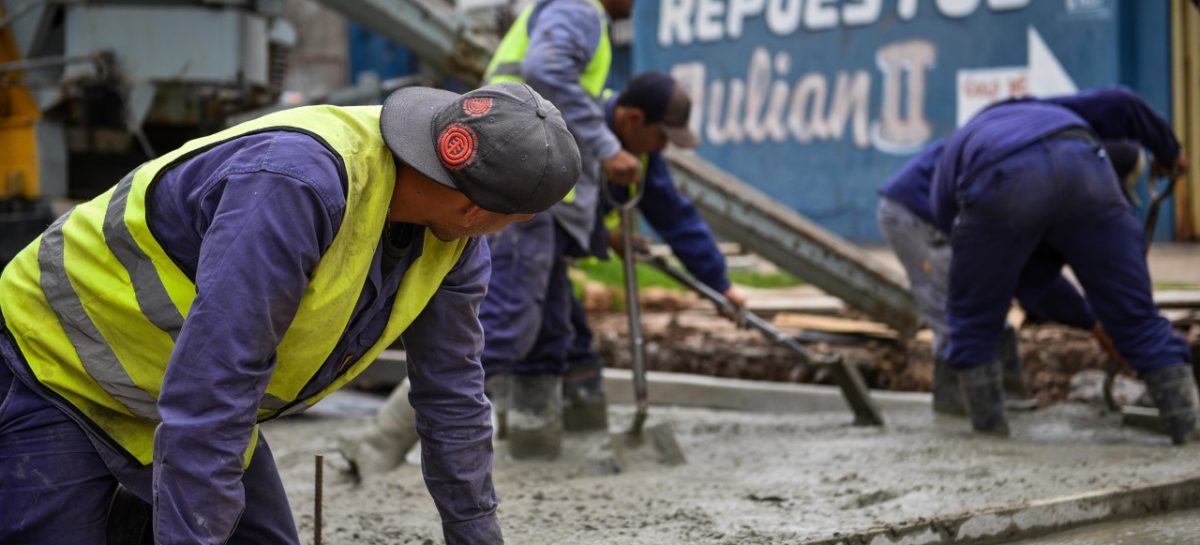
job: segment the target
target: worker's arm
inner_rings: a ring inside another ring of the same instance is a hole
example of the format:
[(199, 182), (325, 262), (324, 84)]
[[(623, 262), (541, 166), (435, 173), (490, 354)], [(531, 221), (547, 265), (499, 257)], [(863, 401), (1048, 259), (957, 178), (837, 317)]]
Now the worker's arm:
[[(235, 527), (247, 502), (241, 480), (243, 459), (256, 419), (256, 412), (274, 366), (276, 348), (294, 316), (310, 275), (338, 228), (344, 203), (336, 168), (330, 160), (324, 186), (272, 167), (269, 153), (262, 156), (260, 167), (225, 176), (222, 183), (179, 200), (201, 236), (195, 275), (197, 294), (168, 363), (157, 406), (163, 421), (156, 431), (154, 457), (154, 531), (157, 544), (225, 544)], [(325, 150), (313, 141), (314, 158)], [(264, 152), (286, 146), (263, 146)]]
[(568, 0), (548, 3), (537, 11), (530, 32), (530, 42), (526, 56), (522, 62), (522, 70), (525, 81), (559, 109), (572, 132), (580, 143), (581, 151), (599, 159), (611, 158), (622, 150), (619, 141), (607, 126), (603, 109), (597, 100), (588, 94), (580, 84), (580, 77), (599, 45), (603, 24), (591, 0)]
[(1160, 116), (1137, 94), (1123, 87), (1112, 87), (1068, 96), (1048, 98), (1047, 101), (1066, 107), (1084, 119), (1102, 139), (1134, 139), (1150, 150), (1158, 164), (1168, 166), (1176, 164), (1180, 156), (1180, 146), (1169, 124)]
[(492, 482), (492, 433), (490, 404), (484, 395), (484, 374), (480, 360), (483, 347), (483, 330), (478, 318), (479, 307), (485, 295), (490, 272), (490, 258), (485, 238), (472, 239), (457, 265), (446, 277), (428, 305), (402, 335), (408, 358), (408, 376), (411, 386), (409, 399), (417, 414), (416, 425), (421, 441), (422, 468), (427, 486), (441, 515), (446, 545), (471, 544), (498, 544), (503, 542), (496, 513), (497, 501)]
[(693, 277), (719, 292), (725, 293), (731, 286), (727, 274), (724, 257), (719, 250), (714, 237), (692, 202), (675, 188), (666, 163), (658, 153), (649, 156), (643, 197), (638, 206), (643, 217), (671, 248), (674, 254)]

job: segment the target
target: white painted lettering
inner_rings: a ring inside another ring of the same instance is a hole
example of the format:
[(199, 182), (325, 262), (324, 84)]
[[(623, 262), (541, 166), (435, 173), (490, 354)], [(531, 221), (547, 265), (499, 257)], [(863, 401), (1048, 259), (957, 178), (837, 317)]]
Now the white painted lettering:
[(705, 127), (705, 136), (712, 144), (733, 143), (740, 143), (744, 136), (742, 128), (738, 120), (745, 93), (745, 83), (739, 79), (731, 79), (728, 86), (729, 94), (724, 110), (724, 121), (722, 122), (722, 103), (725, 97), (725, 84), (720, 81), (713, 81), (709, 87), (709, 113)]
[(726, 26), (728, 39), (736, 39), (740, 37), (744, 26), (744, 22), (746, 18), (762, 15), (765, 4), (765, 0), (730, 0), (727, 12)]
[(828, 86), (826, 78), (820, 73), (807, 73), (798, 83), (793, 91), (787, 125), (794, 139), (803, 144), (807, 144), (815, 138), (825, 139), (829, 136), (824, 120)]
[(915, 17), (917, 10), (917, 4), (918, 0), (899, 0), (897, 8), (898, 15), (902, 20), (907, 21), (911, 20)]
[(694, 10), (694, 0), (661, 0), (658, 30), (658, 42), (661, 47), (668, 47), (675, 44), (686, 45), (692, 43), (692, 38), (690, 21)]
[(1021, 9), (1025, 7), (1029, 4), (1030, 0), (988, 0), (988, 7), (994, 11), (1003, 11)]
[(696, 11), (695, 36), (698, 42), (714, 42), (722, 39), (724, 26), (722, 21), (725, 8), (722, 0), (696, 0), (699, 2)]
[(744, 130), (745, 134), (752, 142), (759, 143), (765, 141), (768, 135), (761, 119), (761, 114), (766, 102), (772, 77), (771, 58), (766, 49), (759, 47), (752, 52), (747, 78), (747, 94), (745, 112)]
[(768, 27), (774, 34), (782, 36), (788, 35), (796, 31), (800, 25), (803, 4), (801, 0), (768, 0), (766, 21)]
[[(890, 44), (877, 51), (876, 60), (883, 77), (880, 119), (873, 136), (875, 146), (884, 151), (899, 153), (914, 151), (932, 136), (932, 126), (925, 117), (923, 107), (926, 94), (927, 71), (935, 61), (936, 47), (928, 40), (911, 40)], [(902, 96), (907, 98), (902, 107)]]
[(872, 24), (878, 21), (882, 10), (882, 0), (852, 0), (844, 5), (842, 9), (842, 19), (845, 26), (860, 26)]
[(936, 4), (941, 13), (945, 16), (951, 18), (963, 18), (973, 13), (979, 6), (980, 0), (936, 0)]
[[(777, 79), (772, 85), (771, 95), (764, 123), (765, 130), (773, 141), (782, 142), (787, 139), (788, 131), (785, 116), (789, 91), (788, 84), (782, 79)], [(789, 74), (791, 62), (790, 55), (786, 52), (778, 52), (775, 57), (775, 71), (777, 75), (784, 78)]]
[(868, 113), (871, 78), (865, 70), (859, 70), (850, 75), (843, 71), (838, 73), (827, 121), (829, 137), (836, 140), (841, 139), (846, 130), (846, 126), (852, 117), (852, 137), (854, 145), (862, 150), (870, 146)]
[(691, 99), (691, 110), (689, 116), (689, 127), (696, 135), (701, 133), (702, 121), (704, 109), (706, 68), (703, 62), (691, 62), (674, 65), (670, 71), (671, 75), (688, 95)]
[(808, 0), (804, 14), (804, 22), (807, 29), (812, 30), (820, 30), (834, 28), (838, 23), (838, 12), (836, 6), (830, 5), (836, 0)]

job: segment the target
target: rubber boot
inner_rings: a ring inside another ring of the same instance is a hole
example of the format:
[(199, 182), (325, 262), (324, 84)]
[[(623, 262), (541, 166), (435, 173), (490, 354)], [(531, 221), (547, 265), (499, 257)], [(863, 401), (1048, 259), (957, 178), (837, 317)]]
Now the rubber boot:
[(485, 380), (485, 393), (491, 403), (496, 422), (495, 439), (502, 440), (507, 439), (507, 419), (508, 409), (511, 403), (511, 375), (507, 373), (499, 373)]
[(1160, 417), (1164, 420), (1173, 443), (1179, 445), (1186, 443), (1188, 437), (1196, 427), (1197, 411), (1200, 406), (1196, 382), (1190, 365), (1180, 364), (1152, 371), (1144, 375), (1143, 379), (1150, 395), (1159, 411)]
[(534, 458), (551, 459), (557, 458), (561, 451), (563, 430), (562, 409), (562, 376), (554, 374), (538, 374), (534, 375), (513, 375), (511, 379), (511, 405), (508, 410), (507, 426), (509, 449), (514, 459), (530, 459)]
[(997, 355), (1002, 369), (1003, 379), (1003, 386), (1006, 397), (1016, 400), (1023, 399), (1027, 397), (1023, 379), (1019, 351), (1019, 342), (1016, 330), (1011, 326), (1006, 325), (997, 346)]
[(958, 382), (958, 377), (954, 370), (940, 357), (935, 357), (932, 387), (933, 411), (937, 413), (958, 416), (968, 416), (967, 410), (963, 402)]
[(1004, 437), (1008, 437), (1010, 433), (1004, 410), (1004, 395), (1002, 381), (1002, 372), (999, 364), (993, 362), (977, 367), (956, 371), (962, 398), (965, 402), (972, 422), (972, 427), (976, 432)]
[(563, 424), (566, 431), (604, 431), (608, 430), (607, 409), (607, 402), (603, 384), (601, 367), (598, 363), (572, 371), (563, 377)]
[(376, 414), (374, 426), (363, 435), (340, 439), (339, 451), (350, 464), (352, 470), (360, 477), (376, 475), (392, 470), (402, 464), (409, 451), (415, 446), (419, 439), (416, 429), (416, 417), (415, 412), (408, 399), (410, 388), (409, 382), (405, 380), (398, 385)]

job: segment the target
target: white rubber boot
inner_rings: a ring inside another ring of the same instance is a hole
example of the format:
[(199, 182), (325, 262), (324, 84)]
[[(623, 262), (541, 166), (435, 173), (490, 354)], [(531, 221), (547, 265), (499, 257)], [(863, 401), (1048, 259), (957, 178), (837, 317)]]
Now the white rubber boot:
[(415, 412), (408, 400), (410, 388), (409, 382), (405, 380), (398, 385), (376, 414), (375, 423), (366, 433), (357, 436), (343, 438), (340, 442), (339, 450), (360, 478), (387, 472), (401, 465), (408, 453), (419, 440), (415, 425)]

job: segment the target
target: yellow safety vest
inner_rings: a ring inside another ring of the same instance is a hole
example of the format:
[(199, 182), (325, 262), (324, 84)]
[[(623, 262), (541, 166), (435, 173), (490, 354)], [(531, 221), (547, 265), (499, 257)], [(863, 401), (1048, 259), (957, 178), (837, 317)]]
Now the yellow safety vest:
[[(302, 411), (355, 377), (404, 331), (428, 303), (465, 248), (467, 238), (443, 243), (426, 230), (422, 253), (404, 276), (385, 330), (377, 342), (328, 387), (304, 400), (298, 395), (332, 353), (358, 301), (385, 224), (396, 176), (394, 160), (379, 131), (380, 107), (309, 106), (271, 114), (198, 140), (142, 165), (107, 192), (65, 214), (8, 265), (0, 278), (0, 306), (10, 331), (38, 382), (70, 404), (143, 465), (152, 462), (154, 430), (161, 420), (156, 405), (167, 365), (197, 289), (159, 244), (148, 225), (147, 197), (162, 173), (201, 152), (242, 135), (271, 130), (288, 130), (308, 134), (323, 142), (343, 163), (348, 189), (343, 221), (331, 244), (313, 272), (294, 319), (276, 350), (277, 361), (258, 412), (258, 421)], [(246, 448), (244, 462), (248, 464), (259, 434), (255, 429)]]
[[(645, 181), (648, 169), (648, 164), (649, 154), (640, 154), (638, 157), (641, 167), (642, 179), (629, 184), (628, 189), (630, 196), (639, 190), (638, 184), (645, 184)], [(620, 227), (620, 214), (618, 210), (614, 208), (608, 211), (604, 218), (604, 224), (606, 229), (613, 232), (619, 231)], [(635, 226), (636, 224), (636, 215), (635, 217)]]
[[(485, 73), (484, 81), (488, 83), (511, 82), (524, 83), (521, 63), (526, 55), (530, 42), (527, 24), (536, 2), (532, 2), (521, 13), (505, 35), (493, 56)], [(599, 97), (603, 91), (612, 62), (612, 48), (609, 36), (606, 12), (602, 4), (594, 0), (602, 30), (600, 41), (591, 59), (581, 75), (580, 84), (591, 96)]]

